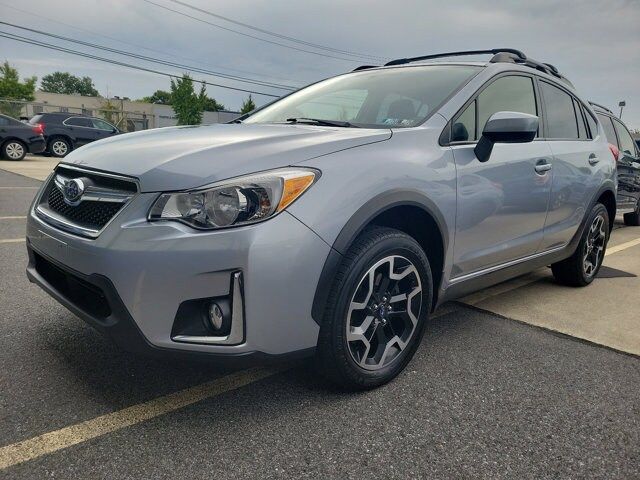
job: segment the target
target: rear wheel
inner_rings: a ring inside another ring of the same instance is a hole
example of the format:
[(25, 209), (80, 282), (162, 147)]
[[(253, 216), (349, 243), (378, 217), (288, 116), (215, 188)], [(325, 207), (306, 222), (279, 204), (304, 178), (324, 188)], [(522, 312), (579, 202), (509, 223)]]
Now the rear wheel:
[(627, 213), (623, 215), (625, 225), (630, 226), (640, 226), (640, 198), (636, 204), (636, 208), (634, 212)]
[(405, 233), (393, 229), (377, 227), (364, 231), (346, 254), (331, 291), (320, 334), (316, 359), (319, 371), (331, 380), (348, 389), (365, 389), (379, 386), (391, 380), (403, 370), (414, 354), (419, 344), (429, 311), (432, 293), (432, 278), (428, 259), (418, 243)]
[(62, 137), (55, 137), (50, 140), (48, 146), (48, 150), (50, 154), (56, 157), (61, 158), (66, 156), (70, 152), (72, 148), (70, 142), (66, 139)]
[(585, 230), (574, 254), (565, 260), (552, 265), (552, 271), (555, 278), (558, 282), (566, 285), (579, 287), (588, 285), (593, 281), (599, 270), (603, 261), (609, 236), (609, 219), (606, 207), (598, 202), (593, 208), (589, 216)]
[(17, 161), (22, 160), (26, 156), (27, 150), (25, 144), (17, 140), (8, 140), (2, 147), (2, 157), (10, 160)]

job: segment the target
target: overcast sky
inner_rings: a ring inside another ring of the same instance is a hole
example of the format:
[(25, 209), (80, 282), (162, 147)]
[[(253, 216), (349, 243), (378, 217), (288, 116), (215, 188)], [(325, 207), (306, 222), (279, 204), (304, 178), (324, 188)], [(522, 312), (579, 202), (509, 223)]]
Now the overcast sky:
[[(627, 100), (623, 118), (631, 128), (640, 128), (640, 0), (593, 2), (540, 0), (533, 2), (486, 2), (459, 0), (449, 2), (354, 0), (251, 0), (229, 1), (182, 0), (188, 3), (226, 17), (298, 39), (346, 51), (393, 58), (455, 50), (503, 47), (519, 48), (533, 58), (556, 65), (573, 83), (583, 96), (618, 111), (618, 101)], [(348, 70), (367, 61), (335, 59), (290, 49), (243, 36), (191, 19), (139, 0), (31, 0), (27, 2), (0, 0), (0, 20), (119, 49), (175, 62), (276, 83), (298, 86)], [(0, 55), (19, 69), (21, 76), (42, 75), (59, 70), (92, 77), (100, 94), (138, 98), (169, 87), (168, 78), (0, 38)], [(182, 70), (130, 59), (26, 32), (2, 25), (0, 30), (178, 75)], [(270, 36), (194, 11), (166, 0), (152, 1), (221, 26), (307, 50), (323, 51)], [(247, 94), (210, 86), (207, 93), (230, 109), (237, 109)], [(195, 78), (247, 89), (275, 93), (284, 91), (194, 73)], [(258, 104), (268, 101), (268, 97), (253, 95)]]

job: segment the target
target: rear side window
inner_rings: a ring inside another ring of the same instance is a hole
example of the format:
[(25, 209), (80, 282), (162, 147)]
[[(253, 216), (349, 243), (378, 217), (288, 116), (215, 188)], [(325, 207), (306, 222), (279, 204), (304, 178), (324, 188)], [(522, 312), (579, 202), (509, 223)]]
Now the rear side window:
[(598, 133), (598, 129), (597, 122), (589, 111), (585, 109), (585, 115), (590, 132), (591, 137), (592, 139), (597, 137)]
[(635, 146), (634, 141), (625, 126), (619, 121), (614, 119), (613, 121), (616, 131), (618, 135), (620, 146), (620, 150), (629, 154), (635, 156)]
[(533, 115), (537, 115), (536, 101), (534, 90), (533, 81), (530, 77), (520, 76), (506, 76), (497, 79), (480, 93), (477, 98), (478, 120), (478, 126), (474, 141), (480, 135), (488, 119), (495, 113), (502, 111), (508, 111), (525, 113)]
[(541, 82), (542, 95), (544, 99), (545, 111), (545, 120), (547, 128), (547, 138), (554, 139), (578, 139), (579, 137), (577, 120), (572, 97), (561, 89), (549, 84), (545, 82)]
[(72, 117), (72, 118), (65, 119), (64, 124), (68, 126), (76, 126), (93, 128), (93, 124), (90, 119), (86, 118), (77, 118)]
[(601, 114), (597, 114), (598, 117), (603, 126), (607, 140), (611, 144), (618, 146), (617, 137), (610, 117)]
[(581, 106), (574, 98), (573, 100), (575, 113), (577, 121), (578, 127), (578, 135), (580, 139), (587, 139), (588, 135), (584, 118)]

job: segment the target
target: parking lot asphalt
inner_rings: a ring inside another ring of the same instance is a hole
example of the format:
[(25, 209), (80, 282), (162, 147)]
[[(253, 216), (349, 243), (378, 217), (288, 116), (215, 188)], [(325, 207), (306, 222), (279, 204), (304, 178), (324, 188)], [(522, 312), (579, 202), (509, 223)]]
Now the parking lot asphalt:
[[(0, 240), (17, 240), (0, 244), (0, 410), (0, 478), (436, 478), (638, 478), (640, 474), (640, 358), (518, 322), (460, 303), (453, 304), (434, 318), (412, 363), (397, 380), (378, 390), (356, 394), (340, 392), (316, 377), (308, 360), (254, 372), (239, 372), (199, 362), (148, 359), (125, 353), (25, 280), (24, 218), (37, 181), (0, 171), (0, 217), (18, 217), (0, 220)], [(564, 301), (571, 301), (571, 291), (566, 291)]]

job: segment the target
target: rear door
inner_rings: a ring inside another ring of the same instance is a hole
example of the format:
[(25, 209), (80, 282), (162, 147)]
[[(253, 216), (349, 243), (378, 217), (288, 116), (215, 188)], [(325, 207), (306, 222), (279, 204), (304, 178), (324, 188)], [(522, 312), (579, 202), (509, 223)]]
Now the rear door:
[(601, 169), (606, 162), (612, 162), (604, 142), (593, 140), (588, 126), (590, 122), (585, 115), (591, 115), (573, 94), (563, 87), (540, 79), (539, 84), (544, 106), (544, 134), (550, 145), (553, 155), (553, 181), (548, 215), (545, 225), (545, 234), (541, 247), (542, 251), (565, 245), (571, 240), (577, 231), (585, 215), (590, 202), (602, 183), (603, 177)]
[(627, 129), (623, 123), (612, 117), (614, 127), (617, 134), (620, 156), (617, 163), (618, 175), (618, 203), (621, 208), (635, 208), (640, 197), (640, 156), (636, 145)]
[(473, 152), (486, 122), (492, 114), (501, 111), (511, 111), (539, 115), (539, 104), (537, 100), (533, 77), (525, 74), (508, 74), (499, 77), (483, 88), (452, 122), (451, 146), (453, 150), (458, 176), (456, 230), (454, 250), (454, 271), (456, 277), (463, 277), (481, 270), (522, 258), (535, 253), (542, 239), (551, 185), (552, 171), (536, 171), (536, 164), (551, 162), (551, 151), (545, 141), (511, 144), (496, 142), (488, 162), (480, 163)]

